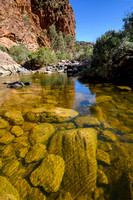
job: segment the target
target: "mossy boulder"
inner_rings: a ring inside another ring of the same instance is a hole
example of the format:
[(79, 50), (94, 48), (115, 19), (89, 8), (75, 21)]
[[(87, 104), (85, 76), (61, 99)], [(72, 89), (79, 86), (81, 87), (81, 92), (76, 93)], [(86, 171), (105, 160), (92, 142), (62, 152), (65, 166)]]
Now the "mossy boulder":
[(16, 136), (24, 135), (23, 134), (23, 130), (19, 127), (21, 126), (13, 126), (12, 130), (11, 128), (11, 133), (15, 135)]
[(4, 117), (12, 123), (16, 125), (20, 125), (23, 124), (24, 120), (20, 111), (9, 111), (5, 113), (4, 116)]
[(101, 163), (102, 163), (106, 165), (110, 165), (110, 157), (108, 153), (100, 149), (97, 149), (97, 160)]
[(75, 117), (78, 116), (78, 112), (75, 111), (75, 110), (63, 108), (57, 107), (49, 107), (51, 108), (45, 107), (41, 107), (43, 108), (38, 108), (34, 109), (31, 111), (27, 113), (27, 119), (31, 121), (49, 122), (61, 122), (70, 120)]
[(55, 131), (53, 126), (51, 124), (47, 123), (44, 123), (40, 124), (36, 126), (30, 131), (29, 138), (30, 143), (33, 145), (37, 143), (41, 143), (46, 144), (46, 143), (50, 137), (51, 137), (54, 132)]
[(87, 116), (79, 117), (75, 120), (76, 125), (81, 128), (83, 127), (90, 126), (99, 126), (100, 124), (99, 120), (94, 117), (90, 115)]
[(14, 139), (16, 137), (9, 132), (8, 131), (5, 135), (0, 138), (0, 144), (8, 144), (12, 142)]
[(38, 143), (39, 144), (36, 144), (30, 148), (27, 154), (26, 153), (25, 162), (27, 163), (36, 162), (44, 158), (47, 153), (46, 146), (42, 144)]
[(10, 160), (5, 163), (4, 164), (3, 169), (2, 167), (2, 171), (5, 175), (10, 177), (11, 176), (16, 172), (18, 171), (19, 164), (18, 160)]
[(30, 179), (31, 183), (35, 186), (42, 186), (46, 192), (50, 193), (53, 192), (57, 192), (59, 190), (60, 184), (61, 184), (65, 169), (65, 165), (64, 161), (61, 157), (56, 155), (51, 154), (44, 158), (41, 164), (37, 169), (33, 171), (30, 177)]
[[(97, 132), (95, 129), (91, 128), (78, 128), (80, 129), (75, 129), (59, 131), (55, 134), (53, 136), (51, 139), (48, 149), (48, 153), (53, 153), (60, 156), (64, 158), (65, 164), (65, 174), (63, 180), (63, 185), (68, 188), (68, 192), (70, 192), (72, 196), (73, 199), (76, 199), (77, 195), (78, 194), (83, 191), (87, 194), (91, 194), (93, 193), (96, 187), (97, 171), (96, 148), (97, 150)], [(84, 188), (85, 188), (87, 189), (85, 191)]]
[(5, 120), (0, 117), (0, 129), (3, 129), (8, 127), (9, 125), (9, 123)]
[(20, 200), (20, 199), (19, 195), (17, 191), (8, 180), (8, 179), (2, 176), (0, 176), (0, 199), (3, 200), (7, 200), (5, 199), (10, 200), (8, 199), (13, 200)]
[(105, 130), (100, 133), (100, 138), (101, 138), (106, 141), (111, 142), (116, 142), (116, 139), (115, 132), (107, 130)]
[(103, 171), (99, 170), (98, 169), (98, 173), (97, 177), (98, 175), (97, 179), (98, 185), (102, 186), (103, 185), (108, 185), (109, 182), (107, 177)]

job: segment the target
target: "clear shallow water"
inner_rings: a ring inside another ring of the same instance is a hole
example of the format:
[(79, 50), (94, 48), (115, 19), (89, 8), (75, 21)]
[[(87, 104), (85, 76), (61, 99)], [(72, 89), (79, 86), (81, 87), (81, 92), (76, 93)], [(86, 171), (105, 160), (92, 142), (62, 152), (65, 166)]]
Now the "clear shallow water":
[[(0, 154), (1, 158), (0, 163), (0, 175), (6, 177), (4, 187), (8, 188), (5, 193), (0, 191), (0, 196), (10, 194), (18, 198), (26, 200), (42, 200), (46, 199), (57, 200), (113, 200), (131, 200), (133, 194), (132, 187), (133, 161), (133, 92), (126, 88), (120, 88), (111, 84), (88, 84), (84, 85), (74, 78), (69, 78), (64, 74), (53, 74), (51, 75), (40, 75), (9, 77), (1, 77), (0, 82)], [(9, 89), (2, 83), (6, 81), (16, 81), (18, 80), (23, 82), (32, 81), (32, 85), (19, 89)], [(18, 195), (14, 190), (10, 188), (13, 187), (17, 189)], [(12, 185), (8, 186), (7, 179)], [(11, 200), (14, 197), (10, 196)]]

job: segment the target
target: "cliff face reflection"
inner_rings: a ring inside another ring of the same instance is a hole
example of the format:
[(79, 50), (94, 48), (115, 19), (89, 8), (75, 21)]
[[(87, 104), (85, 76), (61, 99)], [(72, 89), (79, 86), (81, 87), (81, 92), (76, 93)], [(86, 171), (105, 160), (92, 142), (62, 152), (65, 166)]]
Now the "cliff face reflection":
[[(131, 200), (133, 192), (132, 188), (133, 150), (133, 109), (132, 102), (133, 92), (128, 88), (117, 87), (111, 84), (89, 84), (85, 85), (73, 78), (69, 78), (64, 74), (53, 74), (51, 75), (38, 75), (14, 77), (4, 77), (0, 79), (0, 198), (5, 199), (9, 198), (12, 200), (16, 199), (29, 200), (84, 200)], [(31, 85), (18, 90), (6, 88), (2, 83), (8, 80), (12, 82), (18, 80), (23, 82), (32, 81)]]

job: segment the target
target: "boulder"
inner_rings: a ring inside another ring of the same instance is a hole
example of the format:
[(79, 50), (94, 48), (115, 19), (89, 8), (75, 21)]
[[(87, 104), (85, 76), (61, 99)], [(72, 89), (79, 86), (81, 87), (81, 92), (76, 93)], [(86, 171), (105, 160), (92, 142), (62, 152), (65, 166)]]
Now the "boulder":
[(6, 116), (4, 117), (12, 123), (16, 125), (20, 125), (23, 124), (24, 120), (20, 111), (10, 111), (6, 112), (4, 116)]
[(20, 200), (20, 199), (19, 195), (17, 191), (8, 180), (8, 179), (2, 176), (0, 176), (0, 200), (10, 200), (8, 199), (13, 200)]
[(111, 142), (116, 142), (116, 137), (114, 132), (113, 131), (105, 130), (101, 132), (100, 137), (101, 138), (106, 141)]
[(5, 120), (0, 117), (0, 129), (3, 129), (8, 127), (9, 125), (9, 123)]
[(47, 156), (46, 156), (43, 160), (40, 166), (35, 170), (31, 173), (30, 179), (31, 183), (35, 186), (42, 186), (46, 192), (50, 193), (53, 192), (57, 192), (59, 189), (64, 174), (65, 166), (64, 160), (59, 156), (51, 154)]
[(32, 129), (30, 132), (29, 136), (29, 140), (32, 145), (36, 144), (37, 143), (41, 143), (46, 144), (46, 143), (50, 137), (51, 137), (54, 132), (55, 131), (53, 126), (51, 124), (47, 123), (44, 123), (37, 125), (33, 128)]
[(97, 149), (97, 160), (101, 163), (108, 165), (110, 165), (110, 158), (108, 153), (100, 149)]
[(14, 139), (16, 137), (9, 132), (5, 133), (7, 134), (3, 134), (5, 135), (1, 137), (0, 140), (0, 144), (8, 144), (12, 142)]
[(90, 115), (86, 116), (76, 118), (75, 123), (76, 123), (78, 127), (83, 127), (86, 126), (84, 127), (89, 126), (99, 126), (100, 124), (99, 120), (94, 117)]
[(10, 177), (11, 176), (16, 172), (18, 171), (19, 163), (17, 160), (11, 160), (7, 161), (4, 165), (2, 169), (2, 171), (5, 175)]
[(95, 129), (91, 128), (78, 128), (80, 129), (75, 129), (59, 131), (55, 134), (53, 136), (51, 139), (48, 149), (48, 153), (53, 153), (60, 156), (64, 158), (65, 164), (65, 174), (63, 180), (63, 186), (68, 189), (66, 190), (71, 193), (73, 199), (76, 199), (82, 191), (87, 194), (93, 193), (96, 187), (97, 171), (96, 151), (97, 147), (97, 132)]
[(23, 130), (19, 127), (21, 126), (13, 126), (12, 130), (11, 128), (11, 133), (15, 135), (15, 136), (19, 136), (23, 135)]
[(44, 158), (47, 153), (46, 146), (42, 144), (35, 144), (35, 145), (31, 147), (26, 155), (25, 160), (26, 163), (36, 162), (39, 161)]
[(70, 120), (75, 117), (78, 116), (78, 112), (75, 111), (75, 110), (63, 108), (56, 107), (52, 106), (54, 107), (49, 107), (45, 106), (47, 107), (38, 108), (34, 109), (31, 111), (27, 113), (27, 116), (28, 120), (32, 121), (49, 122), (61, 122)]

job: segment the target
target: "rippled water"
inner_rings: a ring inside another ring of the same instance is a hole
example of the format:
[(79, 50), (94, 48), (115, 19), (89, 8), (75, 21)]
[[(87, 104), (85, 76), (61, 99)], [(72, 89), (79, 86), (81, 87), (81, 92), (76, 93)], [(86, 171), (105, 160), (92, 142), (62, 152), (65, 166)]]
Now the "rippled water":
[[(0, 78), (0, 173), (0, 199), (4, 200), (8, 199), (13, 200), (19, 199), (24, 200), (115, 200), (131, 200), (133, 197), (133, 105), (133, 91), (127, 87), (119, 87), (108, 83), (96, 84), (83, 84), (73, 78), (68, 78), (66, 74), (53, 74), (51, 75), (13, 76)], [(21, 89), (11, 89), (6, 87), (2, 82), (9, 81), (13, 82), (18, 80), (24, 82), (31, 80), (32, 84)]]

